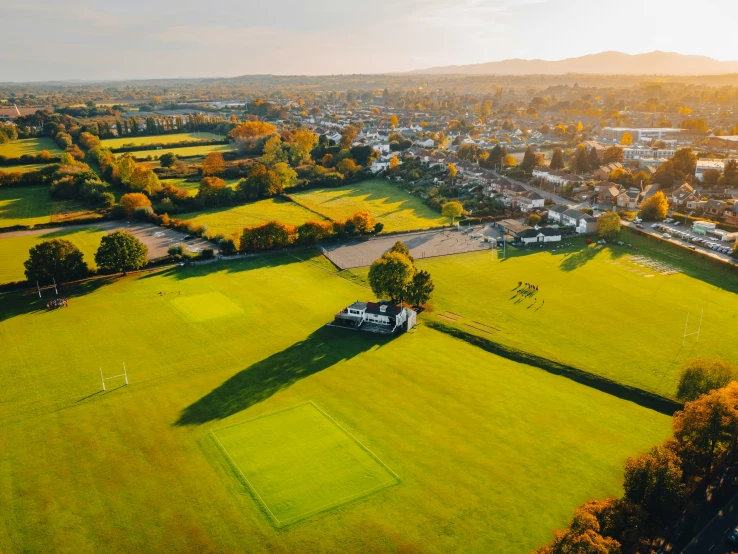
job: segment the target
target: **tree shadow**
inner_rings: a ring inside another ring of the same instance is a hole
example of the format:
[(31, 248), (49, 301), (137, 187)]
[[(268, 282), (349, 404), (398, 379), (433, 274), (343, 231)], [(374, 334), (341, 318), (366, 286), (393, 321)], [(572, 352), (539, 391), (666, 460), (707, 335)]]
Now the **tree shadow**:
[[(57, 297), (51, 289), (47, 288), (42, 291), (42, 295), (40, 299), (36, 290), (26, 290), (0, 295), (0, 322), (7, 320), (20, 315), (47, 313), (46, 305), (50, 300)], [(91, 293), (104, 286), (116, 281), (120, 276), (113, 275), (84, 281), (76, 283), (62, 284), (58, 286), (58, 297), (70, 299), (70, 307), (59, 309), (74, 309), (74, 299)]]
[(603, 251), (601, 248), (594, 245), (589, 245), (583, 249), (570, 254), (563, 259), (560, 265), (561, 269), (568, 272), (575, 270), (585, 265)]
[(314, 332), (308, 337), (284, 350), (254, 364), (238, 373), (212, 391), (183, 410), (175, 424), (179, 426), (196, 425), (225, 418), (254, 406), (299, 381), (334, 365), (385, 343), (392, 339), (387, 337), (360, 331), (322, 327)]

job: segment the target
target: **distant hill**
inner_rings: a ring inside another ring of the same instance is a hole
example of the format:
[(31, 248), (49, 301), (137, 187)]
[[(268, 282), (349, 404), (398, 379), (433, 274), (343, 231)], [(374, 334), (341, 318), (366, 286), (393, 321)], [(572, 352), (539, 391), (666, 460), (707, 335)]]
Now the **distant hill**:
[(513, 59), (477, 64), (436, 67), (408, 72), (409, 75), (461, 75), (561, 75), (570, 73), (585, 74), (628, 75), (716, 75), (738, 72), (738, 61), (719, 61), (709, 57), (657, 51), (643, 54), (632, 55), (614, 51), (600, 53), (556, 61)]

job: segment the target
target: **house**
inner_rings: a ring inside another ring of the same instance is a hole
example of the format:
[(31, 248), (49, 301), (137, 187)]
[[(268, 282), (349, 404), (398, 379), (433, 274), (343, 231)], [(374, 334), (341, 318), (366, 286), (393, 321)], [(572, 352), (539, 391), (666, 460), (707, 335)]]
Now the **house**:
[(738, 203), (734, 203), (727, 206), (727, 207), (724, 213), (724, 218), (726, 223), (733, 225), (738, 225)]
[(617, 206), (620, 208), (624, 208), (632, 210), (638, 208), (639, 204), (639, 199), (641, 192), (638, 188), (631, 188), (626, 191), (622, 191), (617, 198)]
[(603, 181), (595, 187), (597, 195), (596, 200), (598, 205), (616, 205), (618, 196), (619, 196), (621, 191), (617, 184), (607, 181)]
[(670, 205), (675, 206), (683, 206), (692, 200), (699, 200), (699, 198), (694, 191), (693, 187), (687, 183), (683, 183), (680, 187), (671, 191), (667, 196)]
[(518, 240), (526, 245), (533, 244), (540, 244), (554, 242), (560, 242), (562, 239), (562, 234), (560, 230), (552, 227), (528, 228), (517, 235)]
[(594, 178), (600, 180), (608, 180), (610, 173), (616, 169), (622, 169), (622, 163), (618, 162), (607, 164), (602, 166), (593, 172)]
[(575, 209), (568, 209), (561, 214), (562, 225), (574, 228), (578, 234), (585, 234), (594, 233), (597, 229), (597, 218), (593, 216)]
[(345, 327), (383, 334), (391, 334), (401, 331), (408, 331), (416, 324), (417, 314), (414, 310), (385, 301), (375, 302), (363, 302), (358, 300), (335, 315), (332, 326)]
[(563, 205), (558, 204), (549, 207), (548, 214), (548, 218), (549, 222), (553, 222), (561, 224), (562, 222), (562, 217), (563, 213), (567, 211), (569, 208)]

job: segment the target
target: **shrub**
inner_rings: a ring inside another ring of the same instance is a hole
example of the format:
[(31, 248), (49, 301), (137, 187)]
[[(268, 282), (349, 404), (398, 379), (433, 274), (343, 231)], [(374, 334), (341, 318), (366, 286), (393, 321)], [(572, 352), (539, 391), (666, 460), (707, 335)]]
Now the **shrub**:
[(214, 250), (211, 248), (204, 248), (201, 253), (201, 257), (204, 259), (210, 259), (214, 258)]
[(218, 243), (221, 255), (234, 255), (237, 251), (236, 241), (232, 238), (222, 238)]
[(153, 215), (153, 209), (149, 205), (144, 207), (139, 207), (134, 209), (133, 214), (133, 218), (140, 220), (148, 220), (150, 215)]

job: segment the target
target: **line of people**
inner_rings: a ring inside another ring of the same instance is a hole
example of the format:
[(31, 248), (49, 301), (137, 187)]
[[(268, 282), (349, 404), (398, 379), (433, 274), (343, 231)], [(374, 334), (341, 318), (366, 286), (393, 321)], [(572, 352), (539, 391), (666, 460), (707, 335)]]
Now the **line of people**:
[(49, 310), (64, 307), (68, 307), (68, 299), (64, 298), (58, 298), (50, 300), (48, 303), (47, 301), (46, 308)]

